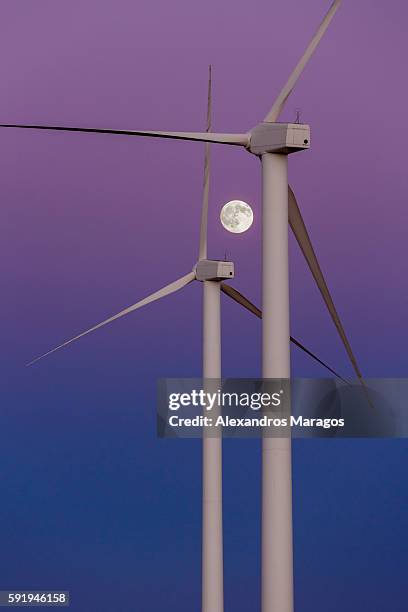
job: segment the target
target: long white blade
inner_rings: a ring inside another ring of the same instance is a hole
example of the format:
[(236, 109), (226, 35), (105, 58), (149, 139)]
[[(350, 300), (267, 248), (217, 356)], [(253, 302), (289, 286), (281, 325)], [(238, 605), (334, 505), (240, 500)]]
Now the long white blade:
[(309, 44), (305, 52), (290, 76), (287, 82), (275, 101), (270, 111), (263, 121), (268, 122), (276, 122), (280, 115), (288, 98), (296, 84), (306, 65), (310, 59), (318, 45), (329, 25), (340, 5), (341, 0), (335, 0), (332, 5)]
[(161, 138), (166, 138), (180, 140), (206, 142), (210, 142), (218, 144), (226, 144), (246, 147), (249, 143), (250, 136), (247, 134), (204, 133), (198, 132), (181, 132), (147, 131), (122, 130), (91, 128), (83, 128), (60, 126), (37, 125), (19, 124), (0, 124), (0, 128), (14, 128), (61, 131), (89, 133), (97, 133)]
[[(210, 174), (210, 143), (206, 143), (205, 146), (204, 172), (203, 191), (202, 212), (201, 216), (200, 233), (199, 260), (206, 259), (207, 255), (207, 241), (208, 219), (209, 192)], [(208, 134), (211, 130), (212, 102), (212, 68), (210, 64), (209, 69), (208, 91), (207, 108), (207, 122), (206, 131)]]
[(336, 309), (320, 266), (302, 216), (294, 194), (289, 186), (289, 223), (314, 279), (321, 294), (331, 317), (336, 328), (350, 360), (354, 370), (361, 381), (362, 374), (355, 357)]
[[(241, 293), (229, 285), (221, 282), (221, 291), (227, 295), (236, 302), (245, 308), (259, 318), (262, 319), (262, 311), (257, 307), (247, 298)], [(296, 346), (342, 381), (349, 384), (347, 380), (345, 379), (326, 363), (318, 357), (311, 351), (308, 349), (299, 341), (292, 336), (290, 336), (290, 341)]]
[(138, 302), (132, 305), (98, 324), (70, 339), (31, 361), (26, 365), (31, 365), (43, 358), (68, 345), (88, 334), (134, 311), (148, 304), (180, 290), (195, 279), (195, 272), (190, 272), (190, 273), (173, 282)]

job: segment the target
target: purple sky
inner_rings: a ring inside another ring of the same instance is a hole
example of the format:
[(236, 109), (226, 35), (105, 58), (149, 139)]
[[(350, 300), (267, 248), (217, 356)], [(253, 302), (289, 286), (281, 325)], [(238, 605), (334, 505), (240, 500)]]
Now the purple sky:
[[(329, 4), (322, 0), (307, 2), (177, 2), (83, 1), (79, 3), (40, 1), (34, 3), (2, 3), (0, 116), (2, 121), (65, 124), (74, 126), (153, 129), (200, 129), (204, 126), (207, 64), (214, 66), (214, 129), (244, 131), (264, 116)], [(9, 304), (7, 328), (24, 328), (23, 337), (11, 349), (24, 359), (189, 270), (195, 261), (201, 192), (203, 150), (200, 145), (110, 136), (3, 131), (0, 138), (2, 259)], [(407, 174), (403, 144), (407, 130), (406, 113), (408, 90), (404, 77), (407, 47), (405, 2), (345, 1), (289, 102), (283, 119), (293, 120), (297, 107), (312, 129), (312, 150), (290, 158), (290, 177), (338, 308), (364, 371), (371, 375), (402, 374), (404, 362), (407, 260), (405, 255)], [(243, 151), (214, 146), (210, 223), (210, 256), (223, 257), (226, 250), (236, 262), (236, 285), (259, 302), (259, 170), (257, 161)], [(340, 366), (346, 366), (344, 354), (296, 247), (292, 254), (292, 331)], [(218, 226), (219, 207), (233, 196), (248, 200), (255, 209), (256, 221), (251, 232), (240, 237), (228, 235)], [(170, 299), (166, 310), (190, 307), (180, 296)]]

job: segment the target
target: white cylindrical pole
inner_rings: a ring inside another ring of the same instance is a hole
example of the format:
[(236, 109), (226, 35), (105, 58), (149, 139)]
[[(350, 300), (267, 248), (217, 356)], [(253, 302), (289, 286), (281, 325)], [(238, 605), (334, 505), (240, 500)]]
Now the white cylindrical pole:
[[(223, 540), (222, 517), (222, 442), (221, 431), (217, 437), (214, 431), (209, 435), (203, 432), (203, 497), (202, 514), (203, 518), (202, 545), (202, 612), (223, 612), (224, 605), (223, 584)], [(221, 342), (220, 319), (220, 283), (216, 281), (203, 281), (203, 379), (221, 379)]]
[[(263, 194), (262, 249), (262, 378), (290, 378), (289, 288), (288, 275), (288, 192), (287, 155), (265, 153), (262, 157)], [(264, 437), (262, 444), (262, 612), (293, 612), (293, 563), (292, 516), (291, 438), (272, 438)]]

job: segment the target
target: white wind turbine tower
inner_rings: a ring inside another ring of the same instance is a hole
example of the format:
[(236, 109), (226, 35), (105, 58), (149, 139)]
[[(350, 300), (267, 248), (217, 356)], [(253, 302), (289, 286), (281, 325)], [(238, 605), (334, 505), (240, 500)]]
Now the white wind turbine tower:
[[(98, 329), (152, 302), (176, 292), (195, 280), (202, 281), (203, 285), (203, 345), (202, 354), (204, 379), (221, 379), (221, 332), (220, 309), (220, 285), (222, 280), (234, 277), (234, 267), (232, 262), (211, 260), (207, 260), (207, 238), (210, 168), (210, 144), (206, 143), (205, 148), (203, 193), (198, 260), (192, 271), (161, 289), (47, 352), (31, 361), (28, 365), (32, 365), (47, 356)], [(222, 519), (222, 437), (213, 432), (211, 436), (203, 435), (202, 466), (203, 487), (202, 493), (202, 612), (222, 612), (224, 599), (223, 590), (223, 542)], [(207, 133), (211, 130), (212, 83), (210, 65), (209, 70), (207, 115)]]
[[(277, 123), (287, 100), (340, 5), (341, 0), (335, 0), (264, 120), (248, 132), (235, 134), (200, 132), (178, 132), (122, 130), (22, 124), (1, 124), (2, 127), (99, 133), (173, 139), (240, 146), (261, 159), (262, 175), (262, 377), (267, 378), (290, 378), (288, 258), (288, 220), (347, 352), (358, 378), (363, 383), (362, 376), (325, 281), (294, 195), (288, 186), (287, 169), (288, 154), (310, 148), (310, 128), (306, 125)], [(291, 460), (291, 439), (263, 438), (262, 466), (262, 612), (293, 612), (292, 497)], [(223, 267), (205, 259), (205, 249), (200, 247), (202, 257), (194, 271), (88, 331), (87, 333), (148, 303), (178, 290), (196, 278), (204, 281), (204, 332), (209, 335), (204, 341), (204, 373), (208, 376), (219, 372), (219, 281), (225, 277)], [(222, 584), (220, 563), (216, 561), (208, 566), (213, 578), (203, 583), (205, 612), (220, 612), (222, 608), (221, 598)], [(220, 512), (213, 511), (214, 526), (219, 549), (220, 533)], [(237, 293), (234, 298), (250, 310), (252, 305)], [(220, 492), (221, 476), (214, 488)], [(229, 275), (233, 264), (225, 264)], [(213, 587), (215, 595), (213, 601), (209, 604)], [(216, 464), (219, 471), (220, 452)], [(213, 368), (209, 367), (212, 354)], [(208, 533), (209, 543), (213, 536)], [(206, 241), (201, 237), (201, 246)]]

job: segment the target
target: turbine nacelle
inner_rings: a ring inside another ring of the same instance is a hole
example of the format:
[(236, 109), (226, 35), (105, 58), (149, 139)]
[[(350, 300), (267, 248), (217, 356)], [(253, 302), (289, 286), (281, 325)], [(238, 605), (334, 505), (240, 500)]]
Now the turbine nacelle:
[(194, 270), (197, 281), (220, 281), (234, 278), (234, 266), (233, 262), (226, 261), (202, 259), (196, 265)]
[(258, 156), (266, 153), (275, 153), (288, 154), (303, 150), (310, 149), (310, 126), (306, 124), (278, 123), (262, 122), (253, 129), (250, 134), (250, 140), (246, 150)]

